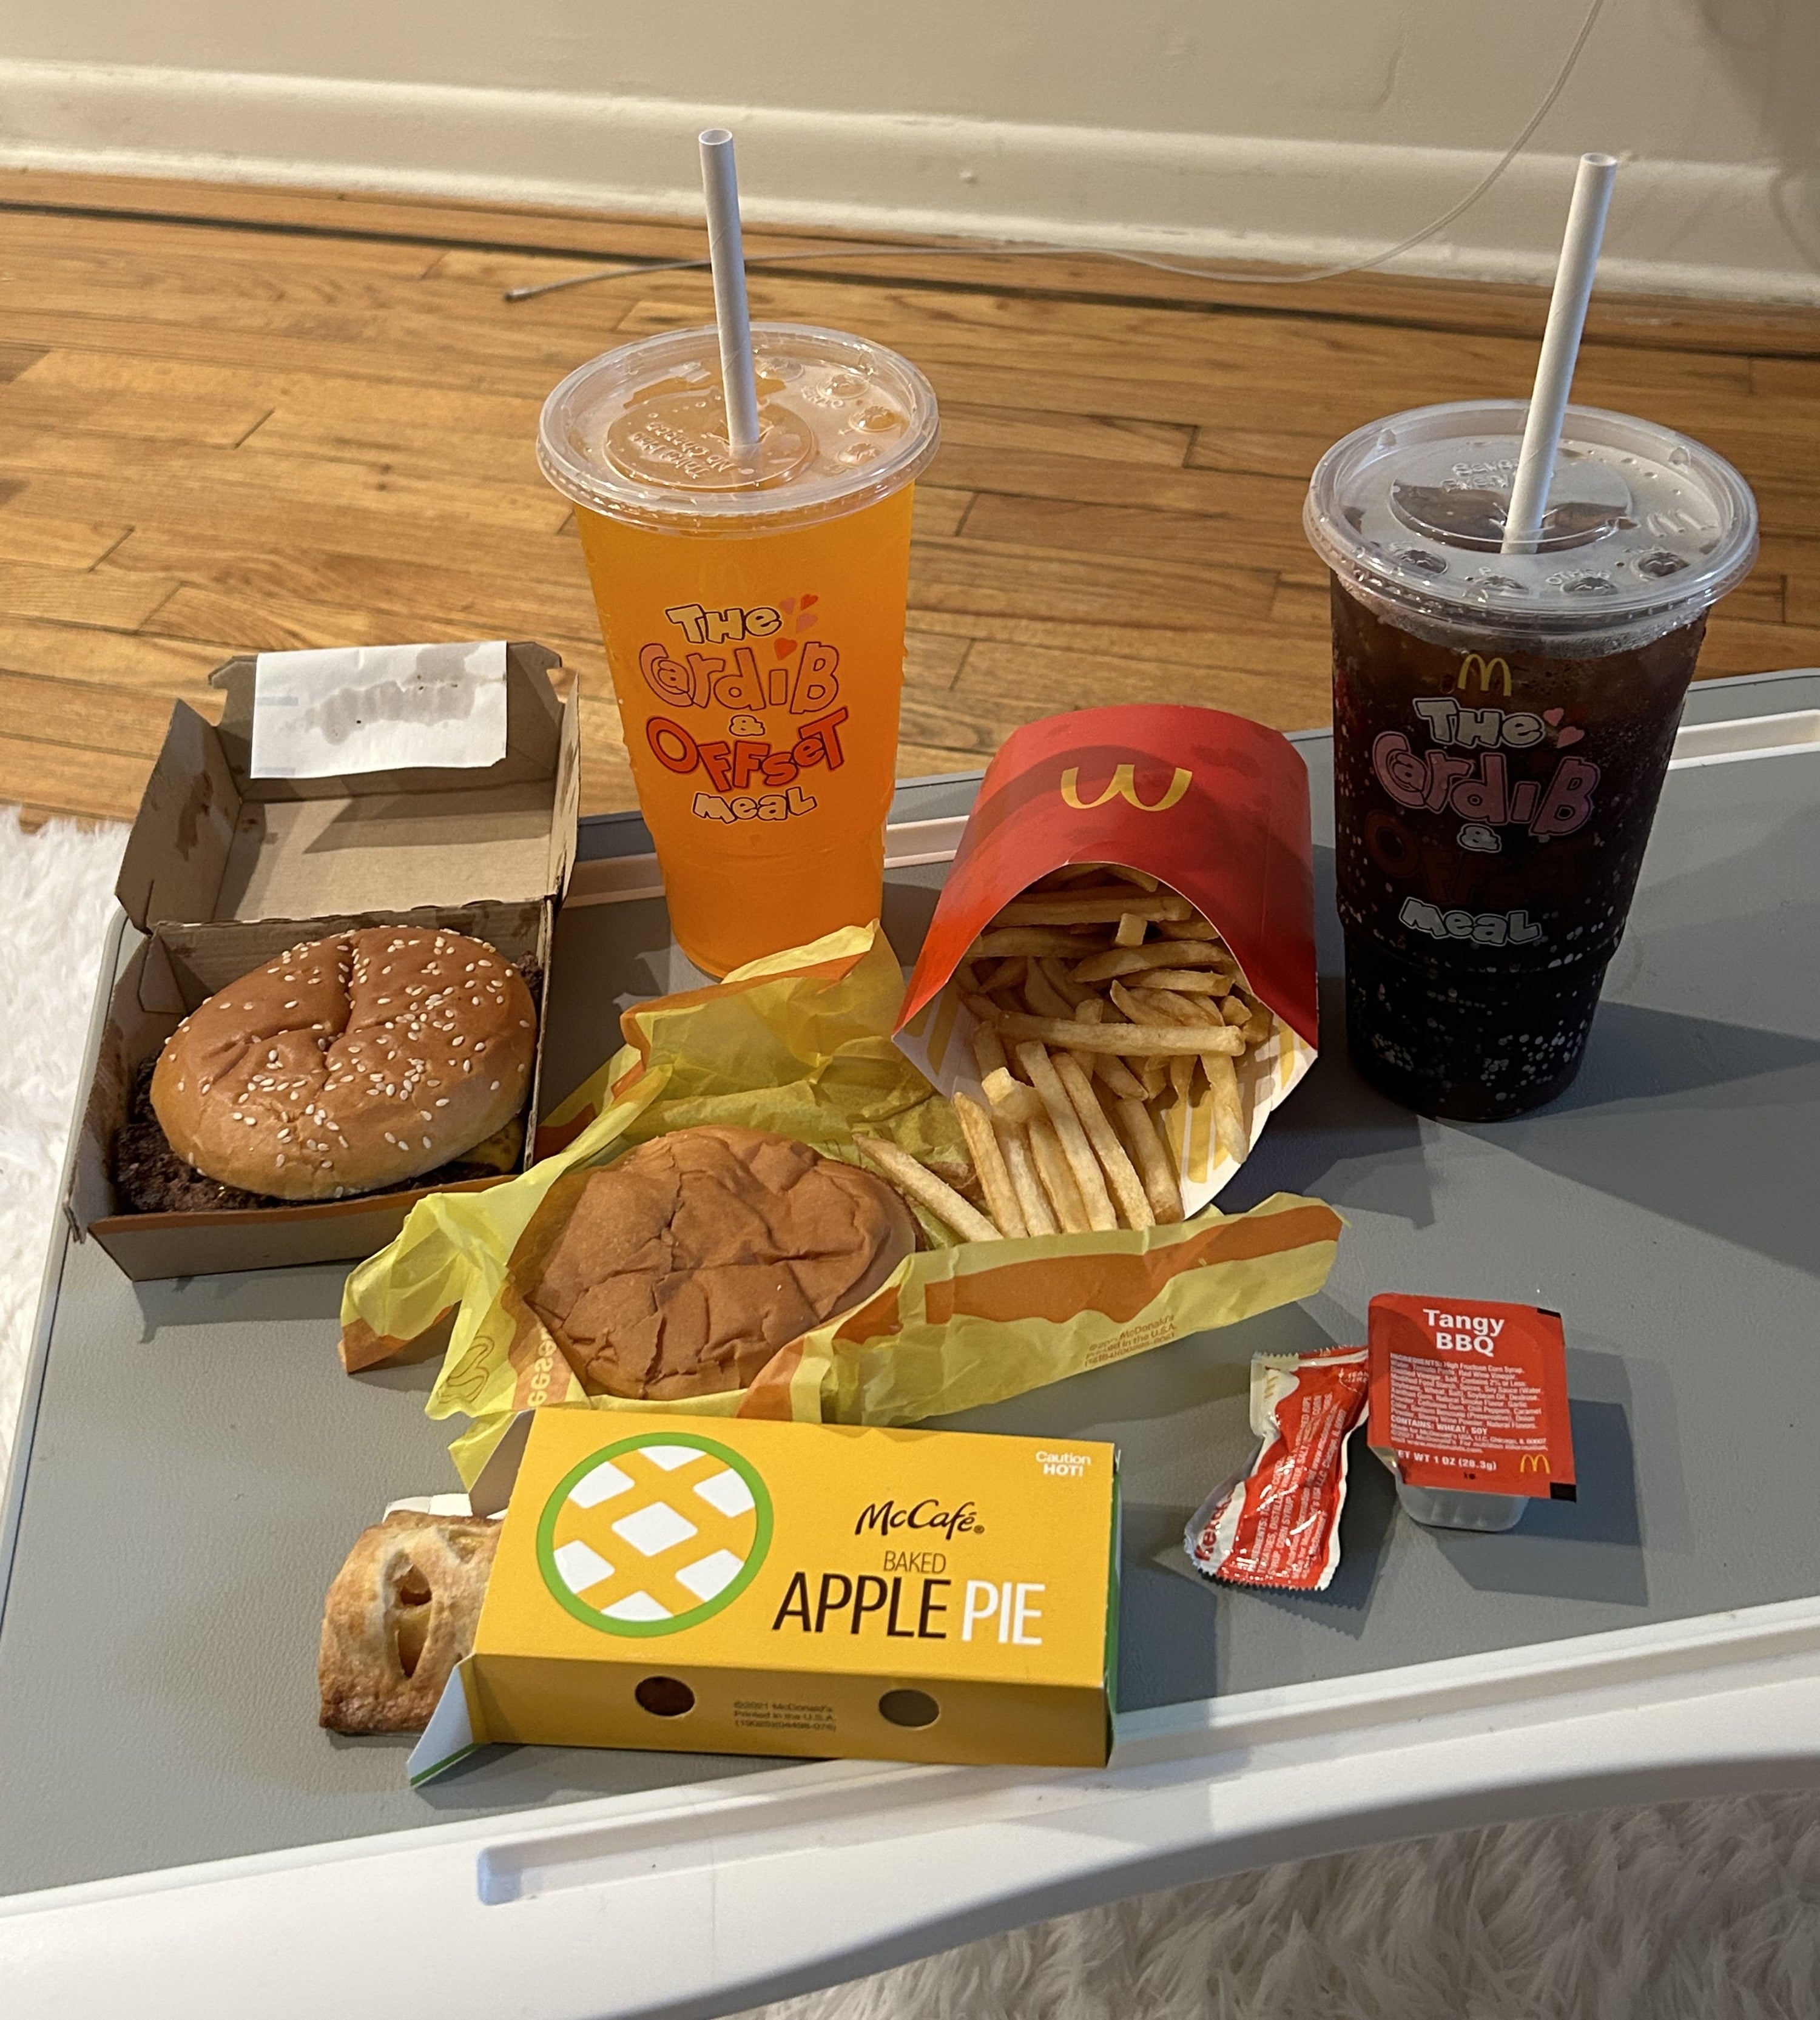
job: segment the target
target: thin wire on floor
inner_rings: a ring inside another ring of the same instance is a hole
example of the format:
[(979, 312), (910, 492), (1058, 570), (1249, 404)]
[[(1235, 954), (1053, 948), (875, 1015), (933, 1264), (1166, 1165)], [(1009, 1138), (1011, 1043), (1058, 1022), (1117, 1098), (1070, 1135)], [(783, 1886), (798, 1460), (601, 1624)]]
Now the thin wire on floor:
[[(1438, 235), (1490, 191), (1529, 143), (1573, 74), (1607, 0), (1593, 0), (1560, 69), (1540, 104), (1498, 162), (1467, 194), (1422, 229), (1368, 258), (1289, 274), (1239, 272), (1172, 261), (1128, 250), (1085, 247), (1063, 243), (984, 241), (961, 245), (899, 242), (750, 256), (744, 262), (748, 273), (791, 262), (818, 262), (885, 256), (1004, 257), (1064, 255), (1077, 258), (1112, 260), (1197, 279), (1247, 285), (1297, 285), (1339, 278), (1380, 267)], [(503, 300), (514, 303), (605, 279), (707, 268), (710, 261), (705, 257), (654, 262), (626, 262), (505, 291)]]

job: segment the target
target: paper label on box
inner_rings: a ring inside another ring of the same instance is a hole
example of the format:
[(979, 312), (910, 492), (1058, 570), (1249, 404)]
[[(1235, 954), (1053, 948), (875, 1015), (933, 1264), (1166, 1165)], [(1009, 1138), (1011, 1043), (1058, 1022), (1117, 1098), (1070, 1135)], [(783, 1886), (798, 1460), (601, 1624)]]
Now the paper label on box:
[(481, 769), (500, 762), (507, 750), (507, 643), (493, 641), (262, 653), (256, 657), (249, 772), (255, 779), (300, 779), (421, 768)]

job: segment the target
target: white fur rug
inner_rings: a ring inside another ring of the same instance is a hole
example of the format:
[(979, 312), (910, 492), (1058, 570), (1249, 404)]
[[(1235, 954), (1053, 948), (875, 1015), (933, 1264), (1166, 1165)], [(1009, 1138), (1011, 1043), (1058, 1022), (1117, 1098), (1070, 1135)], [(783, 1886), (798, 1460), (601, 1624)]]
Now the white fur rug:
[[(1693, 1804), (1499, 1828), (1310, 1862), (1150, 1896), (991, 1938), (870, 1979), (762, 2009), (763, 2020), (1820, 2020), (1820, 1798), (1793, 1797)], [(60, 822), (28, 836), (0, 809), (0, 1470), (10, 1443), (38, 1288), (122, 830), (85, 834)]]

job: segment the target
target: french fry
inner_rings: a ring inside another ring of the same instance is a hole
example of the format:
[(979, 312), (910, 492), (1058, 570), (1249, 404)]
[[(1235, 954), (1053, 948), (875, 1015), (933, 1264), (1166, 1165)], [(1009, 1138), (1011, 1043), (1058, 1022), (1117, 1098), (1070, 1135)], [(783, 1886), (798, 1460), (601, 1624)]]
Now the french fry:
[(1077, 983), (1088, 984), (1117, 977), (1126, 977), (1151, 968), (1162, 967), (1230, 969), (1230, 962), (1224, 950), (1209, 942), (1149, 942), (1140, 946), (1112, 949), (1078, 962), (1073, 972)]
[[(1117, 1098), (1143, 1098), (1142, 1083), (1117, 1055), (1106, 1055), (1097, 1059), (1071, 1053), (1086, 1070), (1091, 1064), (1092, 1076), (1103, 1079), (1110, 1092)], [(1105, 998), (1093, 995), (1077, 1006), (1073, 1015), (1077, 1021), (1097, 1023), (1103, 1020), (1107, 1007)]]
[(1241, 1034), (1248, 1047), (1263, 1044), (1272, 1034), (1274, 1029), (1274, 1019), (1271, 1013), (1262, 1005), (1258, 1005), (1245, 1023), (1240, 1027)]
[(1194, 1077), (1198, 1060), (1195, 1058), (1178, 1057), (1171, 1057), (1168, 1064), (1169, 1079), (1172, 1089), (1179, 1104), (1185, 1109), (1192, 1106)]
[(1203, 917), (1196, 914), (1186, 918), (1172, 917), (1161, 921), (1158, 925), (1158, 933), (1162, 938), (1192, 941), (1219, 941), (1221, 938), (1217, 928)]
[(1237, 1054), (1245, 1048), (1237, 1027), (1203, 1024), (1185, 1026), (1151, 1022), (1092, 1025), (1008, 1012), (997, 1019), (1001, 1038), (1019, 1048), (1028, 1043), (1123, 1056), (1190, 1055), (1208, 1050)]
[(972, 1241), (997, 1240), (1003, 1237), (994, 1223), (899, 1146), (886, 1139), (856, 1135), (854, 1143), (862, 1154), (903, 1190), (964, 1239)]
[(1025, 1001), (1032, 1014), (1053, 1018), (1072, 1018), (1075, 1005), (1055, 987), (1041, 966), (1033, 965), (1027, 970), (1022, 990)]
[(1026, 972), (1029, 957), (1012, 956), (997, 961), (980, 977), (975, 986), (975, 993), (987, 994), (1002, 988), (1014, 987), (1022, 983)]
[(1008, 1238), (1019, 1238), (1026, 1233), (1023, 1215), (990, 1115), (964, 1092), (956, 1092), (952, 1103), (985, 1195), (988, 1213), (1001, 1233)]
[(1136, 989), (1170, 990), (1185, 994), (1220, 996), (1226, 995), (1233, 986), (1233, 977), (1222, 972), (1203, 968), (1157, 968), (1148, 969), (1132, 979), (1129, 986)]
[(994, 1124), (1026, 1233), (1034, 1237), (1057, 1233), (1059, 1226), (1037, 1171), (1030, 1135), (1024, 1129)]
[(1070, 969), (1060, 957), (1046, 957), (1040, 959), (1037, 964), (1044, 976), (1072, 1009), (1077, 1009), (1084, 1003), (1095, 999), (1095, 992), (1076, 981)]
[(957, 965), (952, 978), (963, 991), (975, 991), (980, 986), (971, 961), (963, 960)]
[(1216, 1148), (1219, 1156), (1241, 1162), (1248, 1150), (1235, 1063), (1229, 1055), (1203, 1056), (1203, 1064), (1208, 1077), (1214, 1116)]
[(1052, 1063), (1101, 1168), (1106, 1185), (1124, 1225), (1135, 1230), (1153, 1225), (1155, 1218), (1141, 1180), (1095, 1094), (1093, 1084), (1070, 1054), (1056, 1055)]
[[(1033, 1014), (1054, 1018), (1072, 1019), (1079, 1006), (1091, 1000), (1090, 992), (1074, 986), (1061, 962), (1047, 958), (1034, 967), (1023, 994)], [(1082, 1068), (1091, 1078), (1097, 1069), (1092, 1054), (1077, 1055)], [(1066, 989), (1055, 979), (1058, 972), (1067, 983)]]
[(983, 1075), (983, 1087), (994, 1116), (1012, 1127), (1026, 1126), (1048, 1113), (1034, 1088), (1015, 1078), (1003, 1066)]
[(1075, 863), (1065, 866), (1038, 879), (1030, 889), (1037, 892), (1066, 888), (1084, 880), (1108, 874), (1106, 866), (1096, 863)]
[(976, 1024), (972, 1035), (971, 1045), (983, 1084), (989, 1081), (995, 1072), (1004, 1071), (1008, 1080), (1008, 1060), (1002, 1042), (993, 1025), (982, 1023)]
[[(968, 958), (974, 960), (1044, 954), (1078, 955), (1085, 950), (1082, 938), (1066, 930), (1063, 925), (988, 927), (968, 950)], [(1106, 943), (1103, 936), (1096, 937), (1096, 944), (1103, 946)]]
[(1146, 917), (1131, 912), (1121, 914), (1114, 935), (1114, 945), (1119, 948), (1128, 949), (1136, 947), (1145, 942), (1149, 921)]
[[(1117, 1227), (1118, 1220), (1096, 1157), (1045, 1045), (1034, 1041), (1017, 1044), (1015, 1055), (1048, 1110), (1048, 1117), (1073, 1175), (1090, 1228), (1103, 1232)], [(1090, 1031), (1101, 1027), (1084, 1026)]]
[(1107, 865), (1106, 868), (1113, 876), (1135, 885), (1146, 892), (1154, 892), (1158, 888), (1159, 880), (1149, 873), (1120, 865)]
[(1252, 1012), (1252, 1005), (1240, 996), (1230, 995), (1219, 1006), (1222, 1016), (1230, 1025), (1241, 1026), (1248, 1022)]
[(989, 994), (986, 999), (1001, 1015), (1021, 1012), (1025, 1008), (1018, 990), (1003, 987)]
[(1146, 1099), (1153, 1101), (1160, 1098), (1168, 1084), (1167, 1062), (1161, 1057), (1151, 1056), (1137, 1061), (1138, 1076), (1144, 1088)]
[(1197, 1001), (1168, 989), (1149, 986), (1129, 993), (1139, 1005), (1152, 1006), (1164, 1013), (1169, 1020), (1179, 1025), (1203, 1023), (1218, 1029), (1215, 1011), (1224, 1008), (1222, 1005)]
[[(1018, 899), (1004, 906), (992, 923), (994, 929), (1057, 926), (1078, 924), (1113, 924), (1128, 914), (1150, 921), (1186, 921), (1194, 915), (1188, 900), (1167, 892), (1133, 896), (1131, 888), (1115, 886), (1073, 895)], [(1006, 951), (1049, 951), (1046, 949), (1021, 948)]]
[(1127, 1144), (1137, 1165), (1148, 1202), (1157, 1224), (1175, 1224), (1185, 1218), (1180, 1190), (1168, 1154), (1146, 1103), (1135, 1099), (1120, 1101), (1117, 1114)]
[(1112, 1003), (1134, 1023), (1156, 1026), (1171, 1026), (1179, 1023), (1163, 993), (1148, 990), (1133, 991), (1116, 979), (1110, 983), (1110, 994)]
[(1088, 1232), (1088, 1219), (1066, 1158), (1053, 1126), (1046, 1115), (1030, 1124), (1026, 1135), (1039, 1179), (1063, 1233)]

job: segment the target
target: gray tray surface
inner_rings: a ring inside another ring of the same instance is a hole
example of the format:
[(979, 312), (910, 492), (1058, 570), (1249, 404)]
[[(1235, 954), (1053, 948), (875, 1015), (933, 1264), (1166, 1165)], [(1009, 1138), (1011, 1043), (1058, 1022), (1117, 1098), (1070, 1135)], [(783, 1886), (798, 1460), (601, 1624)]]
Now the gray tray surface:
[[(1814, 890), (1820, 887), (1820, 760), (1795, 754), (1673, 775), (1632, 918), (1579, 1082), (1547, 1112), (1506, 1125), (1466, 1128), (1416, 1119), (1367, 1090), (1345, 1063), (1331, 897), (1328, 743), (1311, 736), (1327, 1051), (1222, 1202), (1236, 1209), (1284, 1189), (1328, 1198), (1350, 1223), (1328, 1290), (1317, 1299), (954, 1421), (961, 1428), (1116, 1439), (1128, 1493), (1121, 1698), (1126, 1708), (1325, 1677), (1810, 1593), (1820, 1586), (1807, 1427), (1820, 1419), (1811, 1211), (1820, 1132), (1820, 1015)], [(421, 1794), (404, 1786), (405, 1741), (335, 1739), (316, 1728), (314, 1664), (321, 1594), (356, 1531), (395, 1495), (453, 1488), (445, 1426), (422, 1416), (430, 1364), (343, 1376), (333, 1352), (338, 1268), (129, 1284), (91, 1243), (67, 1252), (26, 1466), (0, 1638), (0, 1891), (10, 1891), (720, 1775), (766, 1763), (653, 1753), (498, 1749)], [(1301, 1598), (1206, 1587), (1180, 1557), (1182, 1523), (1205, 1491), (1250, 1455), (1244, 1397), (1250, 1354), (1360, 1339), (1368, 1297), (1386, 1288), (1540, 1301), (1565, 1313), (1582, 1497), (1538, 1505), (1504, 1537), (1423, 1531), (1398, 1514), (1387, 1475), (1357, 1447), (1341, 1571), (1328, 1594)], [(569, 909), (559, 925), (546, 1087), (565, 1091), (605, 1054), (623, 1004), (692, 979), (670, 947), (660, 901)], [(1820, 705), (1818, 676), (1767, 677), (1696, 690), (1689, 718), (1712, 720)], [(943, 873), (935, 865), (893, 874), (886, 923), (900, 954), (913, 954)], [(895, 817), (929, 819), (964, 808), (971, 780), (905, 788)], [(648, 845), (635, 819), (589, 823), (584, 855), (634, 854)]]

